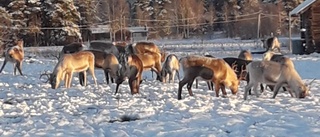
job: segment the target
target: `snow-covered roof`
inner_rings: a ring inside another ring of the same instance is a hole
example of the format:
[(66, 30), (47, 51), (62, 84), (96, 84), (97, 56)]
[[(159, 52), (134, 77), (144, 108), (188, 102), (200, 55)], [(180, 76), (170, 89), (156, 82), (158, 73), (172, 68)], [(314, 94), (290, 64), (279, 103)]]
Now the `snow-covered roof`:
[(299, 5), (289, 13), (290, 17), (291, 15), (295, 15), (299, 14), (306, 9), (315, 2), (318, 0), (307, 0), (305, 1)]
[(91, 33), (95, 34), (98, 33), (108, 33), (112, 30), (111, 29), (110, 25), (94, 25), (96, 26), (92, 26), (90, 27)]
[(128, 27), (127, 29), (131, 32), (133, 33), (138, 32), (148, 32), (148, 28), (146, 27)]

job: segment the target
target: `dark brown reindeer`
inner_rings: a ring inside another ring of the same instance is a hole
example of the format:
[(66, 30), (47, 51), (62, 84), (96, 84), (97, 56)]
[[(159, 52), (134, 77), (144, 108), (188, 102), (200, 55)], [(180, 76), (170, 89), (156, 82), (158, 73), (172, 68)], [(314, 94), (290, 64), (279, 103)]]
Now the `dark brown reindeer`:
[(132, 95), (135, 94), (139, 93), (140, 85), (142, 78), (143, 64), (139, 57), (137, 55), (133, 54), (129, 55), (125, 54), (119, 54), (119, 62), (121, 65), (119, 66), (121, 66), (117, 73), (116, 82), (116, 89), (115, 94), (117, 94), (119, 89), (120, 84), (122, 84), (128, 77), (130, 90)]
[(14, 75), (16, 75), (16, 71), (18, 68), (18, 70), (21, 76), (22, 74), (23, 76), (22, 69), (22, 62), (24, 58), (24, 50), (23, 45), (24, 47), (24, 41), (22, 40), (18, 40), (16, 46), (10, 47), (6, 50), (5, 55), (5, 59), (2, 66), (0, 70), (0, 74), (1, 73), (7, 63), (8, 62), (9, 62), (13, 63), (14, 71)]
[(94, 41), (90, 42), (90, 44), (89, 49), (96, 50), (98, 50), (103, 51), (107, 53), (111, 53), (118, 57), (119, 53), (119, 52), (116, 46), (112, 43), (108, 42), (97, 41)]
[[(216, 96), (219, 97), (219, 90), (221, 89), (223, 93), (224, 97), (227, 94), (224, 87), (228, 87), (232, 90), (232, 94), (236, 94), (238, 90), (239, 81), (234, 71), (223, 59), (218, 59), (199, 56), (188, 56), (186, 57), (181, 59), (180, 62), (183, 68), (184, 73), (184, 77), (179, 83), (178, 94), (178, 98), (180, 101), (181, 97), (182, 88), (187, 82), (189, 86), (187, 86), (189, 93), (190, 96), (194, 96), (193, 95), (191, 88), (193, 82), (196, 77), (200, 77), (206, 80), (210, 80), (214, 83), (215, 87)], [(207, 70), (209, 69), (210, 71)]]

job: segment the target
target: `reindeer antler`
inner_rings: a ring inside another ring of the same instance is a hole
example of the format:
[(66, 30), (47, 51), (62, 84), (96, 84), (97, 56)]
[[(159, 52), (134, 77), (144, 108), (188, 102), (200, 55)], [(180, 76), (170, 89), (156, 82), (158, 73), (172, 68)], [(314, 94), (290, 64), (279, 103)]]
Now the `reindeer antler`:
[(239, 79), (241, 80), (245, 80), (246, 76), (243, 76), (244, 72), (246, 72), (246, 69), (244, 69), (244, 65), (241, 66), (241, 71)]
[(233, 62), (231, 68), (237, 73), (238, 72), (237, 69), (237, 65), (235, 61), (234, 64)]
[(50, 79), (50, 77), (51, 73), (48, 71), (43, 72), (45, 73), (41, 73), (39, 79), (43, 78), (42, 77), (42, 76), (46, 76), (47, 78), (47, 80), (43, 83), (47, 83)]
[(307, 85), (310, 87), (312, 83), (317, 79), (315, 78)]

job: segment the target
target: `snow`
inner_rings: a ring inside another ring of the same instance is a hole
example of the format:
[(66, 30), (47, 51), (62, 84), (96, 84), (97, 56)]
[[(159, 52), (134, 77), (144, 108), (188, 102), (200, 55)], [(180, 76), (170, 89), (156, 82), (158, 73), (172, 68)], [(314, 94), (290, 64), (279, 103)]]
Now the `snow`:
[[(288, 93), (279, 93), (275, 99), (271, 99), (272, 94), (269, 89), (259, 97), (249, 96), (249, 100), (243, 101), (243, 92), (246, 82), (241, 82), (240, 89), (237, 95), (232, 95), (227, 88), (228, 98), (216, 97), (214, 91), (208, 90), (204, 81), (200, 82), (198, 90), (193, 86), (194, 97), (189, 96), (185, 86), (182, 92), (182, 100), (177, 100), (178, 80), (173, 83), (162, 83), (152, 79), (149, 70), (143, 73), (143, 82), (140, 87), (140, 94), (131, 96), (127, 82), (121, 85), (119, 94), (114, 96), (115, 84), (106, 85), (102, 70), (95, 70), (98, 81), (98, 86), (94, 86), (91, 76), (88, 76), (88, 87), (81, 87), (77, 77), (73, 79), (71, 89), (65, 89), (62, 83), (57, 90), (51, 89), (49, 84), (38, 78), (40, 74), (47, 70), (52, 71), (57, 62), (55, 58), (50, 56), (61, 49), (61, 47), (46, 47), (44, 48), (26, 48), (26, 57), (23, 63), (23, 72), (26, 76), (13, 76), (12, 64), (7, 64), (0, 76), (0, 136), (70, 136), (85, 137), (89, 136), (106, 137), (127, 137), (174, 136), (184, 136), (188, 137), (199, 136), (221, 137), (232, 136), (290, 136), (294, 137), (303, 136), (318, 136), (320, 132), (320, 110), (319, 99), (320, 75), (316, 69), (320, 65), (319, 54), (303, 55), (292, 55), (285, 51), (287, 56), (292, 59), (298, 72), (306, 83), (310, 82), (313, 78), (317, 78), (311, 85), (311, 95), (303, 99), (291, 98)], [(204, 45), (189, 41), (182, 41), (184, 43), (169, 41), (163, 45), (167, 52), (176, 54), (180, 57), (190, 54), (202, 54), (207, 53), (218, 57), (237, 56), (240, 49), (248, 49), (252, 51), (262, 50), (260, 45), (255, 42), (235, 42), (227, 40), (215, 43), (206, 41)], [(137, 120), (126, 122), (120, 122), (125, 115)], [(261, 55), (254, 55), (255, 60), (261, 59)], [(4, 62), (1, 57), (0, 62)]]

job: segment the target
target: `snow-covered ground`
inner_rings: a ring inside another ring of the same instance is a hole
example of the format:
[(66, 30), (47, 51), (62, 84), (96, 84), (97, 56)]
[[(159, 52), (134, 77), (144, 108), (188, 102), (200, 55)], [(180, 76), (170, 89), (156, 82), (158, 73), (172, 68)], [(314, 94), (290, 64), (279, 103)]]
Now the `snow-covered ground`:
[[(128, 137), (175, 136), (179, 137), (184, 136), (188, 137), (201, 136), (219, 137), (232, 136), (257, 136), (261, 137), (282, 136), (298, 137), (303, 136), (320, 136), (320, 107), (319, 102), (320, 74), (317, 69), (320, 65), (319, 58), (320, 54), (302, 55), (286, 54), (294, 60), (295, 66), (304, 81), (308, 82), (317, 77), (311, 87), (311, 95), (304, 99), (291, 98), (288, 93), (279, 93), (276, 99), (271, 99), (272, 93), (268, 90), (258, 98), (251, 95), (247, 101), (243, 101), (243, 93), (245, 82), (241, 83), (238, 95), (232, 95), (227, 88), (229, 98), (215, 97), (214, 91), (208, 90), (205, 82), (200, 82), (199, 89), (193, 88), (194, 96), (190, 98), (184, 86), (182, 94), (182, 100), (177, 100), (178, 80), (173, 83), (161, 83), (152, 79), (150, 72), (144, 72), (143, 77), (145, 79), (141, 85), (139, 95), (131, 95), (127, 82), (121, 85), (119, 94), (114, 96), (115, 84), (106, 85), (102, 70), (96, 70), (98, 81), (98, 87), (94, 86), (90, 75), (88, 87), (80, 87), (78, 78), (73, 78), (71, 89), (64, 89), (63, 84), (56, 90), (51, 89), (49, 84), (39, 79), (40, 73), (48, 70), (52, 71), (57, 62), (55, 58), (49, 57), (52, 53), (46, 51), (58, 51), (61, 47), (52, 47), (48, 48), (26, 48), (26, 58), (23, 64), (23, 72), (26, 76), (12, 76), (12, 65), (8, 64), (0, 75), (0, 136), (69, 136)], [(180, 42), (163, 44), (167, 52), (176, 54), (180, 57), (190, 54), (210, 54), (218, 57), (237, 56), (240, 49), (248, 49), (252, 51), (262, 50), (258, 42), (238, 41), (221, 41), (217, 42), (213, 41), (202, 44), (198, 44), (191, 42)], [(255, 60), (261, 59), (261, 55), (254, 55)], [(133, 120), (128, 122), (120, 122), (127, 119)], [(1, 66), (4, 59), (0, 58)]]

